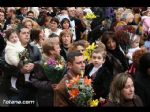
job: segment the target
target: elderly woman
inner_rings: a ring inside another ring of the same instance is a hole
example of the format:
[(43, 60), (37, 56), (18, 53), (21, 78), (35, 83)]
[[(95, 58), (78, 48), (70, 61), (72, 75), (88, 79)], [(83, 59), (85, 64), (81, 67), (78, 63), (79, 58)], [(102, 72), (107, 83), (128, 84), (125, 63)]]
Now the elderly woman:
[(134, 89), (134, 84), (132, 78), (129, 74), (125, 73), (119, 73), (121, 74), (117, 74), (114, 78), (111, 84), (110, 89), (109, 98), (106, 104), (104, 105), (107, 106), (122, 107), (131, 107), (135, 106), (138, 107), (143, 106), (143, 104), (139, 96), (138, 96), (134, 93), (135, 87)]
[[(41, 65), (39, 69), (39, 74), (37, 75), (35, 75), (34, 79), (31, 80), (34, 82), (34, 86), (38, 88), (37, 97), (38, 101), (38, 105), (41, 106), (53, 106), (53, 88), (55, 88), (56, 84), (55, 82), (58, 81), (56, 78), (61, 78), (63, 77), (61, 73), (63, 72), (61, 71), (57, 71), (53, 65), (54, 64), (54, 66), (58, 62), (63, 62), (64, 64), (64, 60), (60, 55), (60, 50), (59, 41), (58, 37), (55, 37), (51, 38), (45, 39), (43, 43), (42, 44), (43, 51)], [(56, 62), (55, 64), (54, 63), (54, 62)], [(53, 60), (53, 63), (52, 62)], [(54, 80), (55, 79), (57, 80)]]

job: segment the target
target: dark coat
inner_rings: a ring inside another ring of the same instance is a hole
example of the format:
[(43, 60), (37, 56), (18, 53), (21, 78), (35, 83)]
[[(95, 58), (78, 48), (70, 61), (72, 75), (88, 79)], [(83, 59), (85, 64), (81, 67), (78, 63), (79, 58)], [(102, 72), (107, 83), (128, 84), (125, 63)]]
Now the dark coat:
[(118, 45), (117, 46), (115, 50), (109, 50), (107, 49), (108, 52), (120, 61), (123, 67), (124, 71), (126, 71), (127, 70), (129, 66), (128, 59), (123, 53), (120, 49)]
[(101, 25), (97, 25), (92, 31), (88, 33), (88, 42), (92, 43), (99, 39), (100, 39), (101, 35), (107, 30)]
[[(109, 70), (105, 64), (102, 64), (104, 65), (100, 68), (98, 70), (94, 79), (93, 80), (93, 87), (96, 94), (94, 97), (99, 99), (101, 97), (106, 98), (108, 95), (109, 91), (109, 87), (111, 82), (113, 78), (113, 75)], [(90, 72), (94, 66), (93, 64), (88, 64), (90, 65), (86, 66), (85, 73), (88, 77)]]
[(144, 75), (142, 72), (138, 72), (135, 77), (135, 92), (138, 96), (139, 95), (140, 98), (142, 99), (144, 107), (145, 106), (150, 106), (150, 76), (149, 76), (145, 73)]
[(71, 22), (73, 19), (75, 22), (75, 26), (76, 40), (75, 41), (81, 40), (81, 33), (83, 33), (86, 29), (87, 28), (83, 26), (80, 19), (74, 17), (70, 17)]
[(31, 80), (33, 84), (34, 87), (37, 88), (37, 93), (36, 95), (39, 107), (40, 106), (53, 106), (53, 90), (51, 84), (51, 83), (47, 77), (44, 73), (44, 71), (41, 65), (37, 64), (35, 67), (35, 72)]
[[(7, 71), (4, 71), (4, 75), (2, 84), (3, 86), (3, 88), (8, 97), (12, 97), (15, 96), (19, 99), (17, 100), (27, 100), (31, 99), (29, 100), (35, 99), (36, 89), (32, 84), (31, 82), (30, 84), (28, 83), (29, 84), (25, 83), (24, 73), (23, 75), (20, 71), (21, 69), (20, 67), (16, 68), (18, 67), (15, 68), (14, 66), (9, 66), (7, 69)], [(41, 60), (41, 55), (38, 48), (35, 46), (31, 46), (33, 45), (28, 44), (27, 49), (29, 49), (29, 51), (30, 57), (35, 65)], [(14, 93), (14, 92), (10, 90), (11, 85), (10, 82), (12, 75), (14, 75), (15, 74), (19, 75), (18, 76), (16, 84), (16, 87), (19, 89), (19, 93)], [(30, 79), (34, 76), (33, 75), (31, 72)], [(14, 69), (12, 73), (12, 68)]]
[(134, 100), (128, 101), (124, 101), (120, 103), (120, 104), (109, 101), (108, 100), (106, 104), (104, 104), (104, 107), (142, 107), (143, 105), (142, 101), (138, 95), (135, 95), (133, 99)]
[(65, 59), (66, 62), (67, 58), (67, 50), (69, 49), (64, 48), (64, 47), (61, 43), (60, 48), (61, 48), (60, 55), (64, 57), (63, 58)]

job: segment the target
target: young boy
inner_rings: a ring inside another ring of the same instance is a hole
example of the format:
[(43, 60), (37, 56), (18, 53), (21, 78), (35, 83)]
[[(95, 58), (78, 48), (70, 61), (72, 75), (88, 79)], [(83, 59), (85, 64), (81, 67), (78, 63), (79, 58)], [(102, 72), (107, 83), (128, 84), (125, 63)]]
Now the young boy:
[(99, 47), (95, 49), (94, 50), (91, 57), (92, 59), (90, 64), (86, 66), (85, 72), (85, 76), (86, 75), (91, 78), (92, 78), (93, 82), (93, 87), (95, 92), (95, 96), (94, 96), (97, 100), (97, 98), (99, 99), (100, 97), (105, 98), (107, 98), (109, 92), (109, 88), (113, 75), (114, 74), (110, 73), (108, 68), (105, 62), (106, 57), (106, 53), (107, 54), (105, 49), (100, 47)]
[[(19, 54), (20, 53), (24, 51), (25, 51), (25, 49), (21, 44), (20, 42), (16, 31), (12, 29), (10, 29), (5, 32), (6, 34), (6, 36), (5, 36), (7, 40), (6, 44), (5, 53), (5, 58), (6, 62), (10, 65), (16, 66), (17, 67), (19, 63), (20, 59)], [(17, 78), (16, 73), (14, 77), (14, 74), (11, 78), (11, 89), (14, 90), (18, 90), (16, 87)], [(30, 74), (24, 74), (25, 78), (25, 81), (29, 82), (29, 78)]]

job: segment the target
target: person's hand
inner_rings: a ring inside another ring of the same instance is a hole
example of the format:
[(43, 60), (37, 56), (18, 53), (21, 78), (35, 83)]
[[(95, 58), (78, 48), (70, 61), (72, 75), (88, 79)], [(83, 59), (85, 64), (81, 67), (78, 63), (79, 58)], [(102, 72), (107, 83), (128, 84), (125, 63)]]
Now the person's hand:
[(26, 74), (26, 73), (30, 73), (33, 69), (34, 68), (34, 64), (32, 63), (27, 63), (29, 64), (25, 64), (21, 69), (21, 73)]
[(32, 71), (34, 67), (34, 63), (28, 63), (28, 67), (29, 67), (28, 71), (31, 72)]

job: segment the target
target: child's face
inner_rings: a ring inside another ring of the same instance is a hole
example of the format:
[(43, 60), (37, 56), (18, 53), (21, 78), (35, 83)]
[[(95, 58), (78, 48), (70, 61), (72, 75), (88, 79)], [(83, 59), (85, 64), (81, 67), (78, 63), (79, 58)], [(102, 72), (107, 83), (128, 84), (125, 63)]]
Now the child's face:
[(69, 29), (69, 22), (67, 21), (66, 20), (63, 24), (63, 28), (65, 29)]
[(105, 60), (102, 55), (101, 53), (93, 53), (92, 56), (92, 62), (94, 65), (94, 67), (98, 67), (104, 63), (105, 61)]
[(136, 38), (131, 45), (132, 48), (134, 48), (138, 47), (140, 42), (140, 38)]
[(12, 33), (9, 38), (9, 41), (12, 43), (17, 43), (19, 41), (18, 36), (16, 33)]

